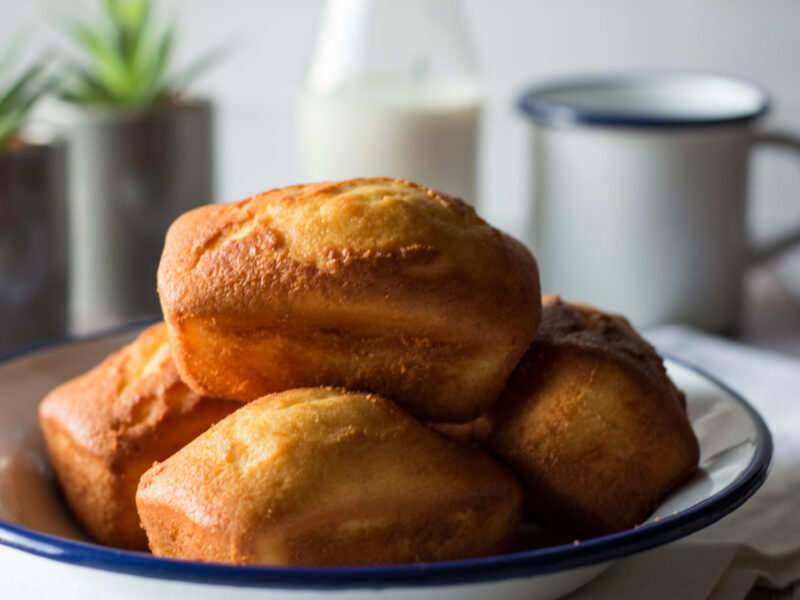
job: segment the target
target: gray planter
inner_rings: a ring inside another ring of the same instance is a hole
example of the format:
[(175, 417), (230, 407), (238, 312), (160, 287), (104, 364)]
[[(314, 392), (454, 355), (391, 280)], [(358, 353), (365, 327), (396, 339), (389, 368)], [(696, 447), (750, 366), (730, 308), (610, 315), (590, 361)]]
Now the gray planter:
[(209, 102), (198, 102), (141, 115), (94, 109), (58, 102), (49, 104), (40, 114), (43, 119), (58, 127), (69, 143), (69, 168), (70, 190), (68, 218), (70, 229), (70, 306), (72, 329), (80, 331), (100, 327), (145, 315), (160, 314), (156, 290), (156, 273), (167, 229), (173, 220), (185, 211), (213, 201), (213, 167), (212, 108)]
[(22, 148), (0, 152), (0, 352), (66, 333), (67, 314), (66, 265), (67, 247), (65, 217), (65, 154), (63, 144), (55, 142), (39, 143), (34, 141)]

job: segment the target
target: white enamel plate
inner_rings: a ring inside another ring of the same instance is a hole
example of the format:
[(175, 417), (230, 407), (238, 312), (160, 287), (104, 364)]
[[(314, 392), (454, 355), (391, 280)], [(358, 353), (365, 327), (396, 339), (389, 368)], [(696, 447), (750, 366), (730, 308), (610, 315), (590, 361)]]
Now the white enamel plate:
[(169, 596), (170, 600), (277, 598), (458, 598), (556, 598), (588, 582), (615, 560), (671, 541), (708, 526), (746, 501), (765, 480), (772, 452), (771, 438), (761, 418), (737, 395), (693, 368), (668, 360), (669, 375), (686, 394), (689, 414), (701, 445), (700, 469), (695, 477), (668, 497), (646, 523), (627, 531), (573, 543), (542, 547), (531, 546), (524, 536), (513, 553), (485, 558), (434, 563), (352, 568), (302, 568), (246, 567), (161, 559), (145, 553), (116, 550), (91, 543), (71, 520), (56, 486), (37, 423), (37, 404), (51, 388), (89, 369), (137, 335), (142, 325), (85, 339), (61, 341), (11, 355), (0, 361), (0, 587), (9, 598), (118, 599)]

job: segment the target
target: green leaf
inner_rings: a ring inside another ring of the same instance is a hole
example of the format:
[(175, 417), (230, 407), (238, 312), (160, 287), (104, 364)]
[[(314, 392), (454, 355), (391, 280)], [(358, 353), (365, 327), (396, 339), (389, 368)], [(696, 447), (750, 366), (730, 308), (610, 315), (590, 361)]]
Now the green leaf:
[(90, 55), (95, 79), (103, 83), (111, 93), (112, 96), (123, 97), (128, 93), (131, 86), (127, 65), (115, 46), (85, 25), (76, 25), (75, 30), (75, 36), (83, 47), (86, 53)]
[(120, 14), (118, 0), (103, 0), (102, 5), (103, 11), (106, 17), (113, 28), (116, 29), (122, 26), (122, 20)]
[(44, 67), (41, 65), (33, 65), (25, 71), (9, 89), (4, 93), (0, 94), (0, 116), (8, 111), (16, 105), (24, 102), (25, 97), (26, 87), (42, 73)]
[(150, 10), (150, 3), (146, 0), (117, 0), (117, 8), (120, 20), (124, 27), (133, 30), (140, 29), (147, 20)]
[(148, 110), (174, 93), (179, 93), (203, 71), (220, 59), (218, 51), (204, 55), (173, 77), (170, 76), (175, 43), (175, 26), (161, 27), (155, 14), (153, 0), (98, 0), (100, 8), (100, 21), (91, 24), (81, 23), (70, 28), (69, 32), (84, 56), (79, 64), (70, 66), (72, 80), (60, 91), (63, 98), (82, 103), (125, 107), (140, 110)]
[(114, 105), (119, 103), (118, 98), (109, 92), (108, 88), (100, 81), (88, 70), (73, 61), (68, 68), (72, 71), (72, 77), (59, 93), (63, 99), (83, 104), (103, 104)]
[(172, 48), (172, 36), (168, 35), (163, 35), (159, 41), (157, 47), (151, 60), (147, 63), (145, 72), (142, 75), (139, 93), (136, 98), (138, 104), (145, 107), (154, 104), (158, 95), (162, 92), (164, 85), (163, 81), (165, 72), (169, 62)]
[[(132, 77), (138, 81), (142, 81), (146, 74), (153, 70), (152, 62), (156, 60), (158, 49), (162, 42), (155, 25), (149, 24), (142, 29), (138, 37), (135, 51), (130, 58), (131, 70)], [(172, 35), (170, 30), (166, 30), (163, 35), (171, 38)]]
[(19, 109), (0, 115), (0, 148), (2, 148), (7, 142), (23, 125), (26, 114), (23, 110)]
[(33, 65), (22, 72), (11, 84), (7, 89), (0, 88), (0, 148), (25, 124), (29, 114), (35, 103), (56, 85), (55, 79), (44, 75), (46, 61), (42, 58)]
[(121, 25), (116, 33), (119, 52), (124, 58), (130, 72), (132, 72), (135, 59), (141, 47), (146, 44), (146, 40), (150, 26), (149, 22), (150, 8), (149, 2), (143, 2), (137, 0), (121, 3)]

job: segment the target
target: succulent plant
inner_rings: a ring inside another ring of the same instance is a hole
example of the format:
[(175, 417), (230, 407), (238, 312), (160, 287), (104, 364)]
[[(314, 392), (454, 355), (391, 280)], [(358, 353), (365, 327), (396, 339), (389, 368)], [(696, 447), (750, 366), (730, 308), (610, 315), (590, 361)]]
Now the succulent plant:
[(62, 98), (79, 104), (122, 108), (137, 111), (144, 111), (176, 103), (188, 84), (212, 64), (218, 57), (218, 51), (203, 56), (179, 72), (171, 73), (175, 33), (175, 28), (158, 24), (151, 0), (100, 0), (101, 16), (97, 24), (75, 23), (69, 33), (83, 53), (83, 61), (67, 61), (67, 72), (70, 77), (61, 91)]
[(54, 87), (55, 81), (48, 73), (45, 61), (41, 60), (20, 71), (13, 69), (17, 53), (13, 50), (9, 50), (0, 60), (0, 151), (9, 145), (21, 128), (25, 125), (29, 114), (36, 102)]

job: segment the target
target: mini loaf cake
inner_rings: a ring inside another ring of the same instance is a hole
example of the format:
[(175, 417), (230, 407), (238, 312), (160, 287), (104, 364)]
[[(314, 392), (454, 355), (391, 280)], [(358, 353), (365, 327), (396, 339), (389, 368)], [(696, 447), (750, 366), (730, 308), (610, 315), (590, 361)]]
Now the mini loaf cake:
[(506, 380), (535, 335), (540, 315), (538, 272), (533, 258), (523, 245), (483, 222), (468, 205), (457, 199), (406, 181), (376, 178), (275, 189), (234, 204), (205, 206), (183, 215), (170, 227), (158, 273), (158, 288), (176, 362), (183, 379), (198, 393), (245, 402), (269, 393), (298, 387), (328, 385), (381, 394), (423, 420), (464, 422), (481, 414), (497, 399)]
[(40, 422), (54, 469), (73, 514), (88, 533), (101, 543), (126, 549), (147, 549), (146, 536), (140, 526), (135, 504), (135, 493), (141, 474), (155, 462), (169, 456), (217, 421), (239, 407), (238, 403), (198, 396), (182, 383), (171, 358), (165, 324), (159, 323), (146, 330), (132, 343), (109, 357), (91, 371), (60, 386), (48, 394), (39, 407)]
[(293, 390), (258, 399), (233, 413), (172, 456), (143, 474), (137, 494), (137, 506), (154, 555), (209, 561), (274, 565), (359, 565), (433, 561), (488, 555), (508, 550), (520, 516), (522, 499), (519, 483), (506, 468), (475, 447), (451, 440), (423, 426), (394, 404), (377, 396), (325, 388)]
[(473, 423), (473, 436), (509, 464), (522, 481), (526, 492), (526, 502), (546, 525), (555, 525), (577, 536), (604, 534), (630, 528), (644, 521), (670, 491), (693, 475), (698, 461), (698, 444), (686, 415), (684, 397), (671, 382), (656, 351), (635, 332), (624, 318), (603, 313), (585, 305), (564, 303), (558, 297), (546, 297), (538, 336), (513, 374), (502, 397), (486, 416)]

